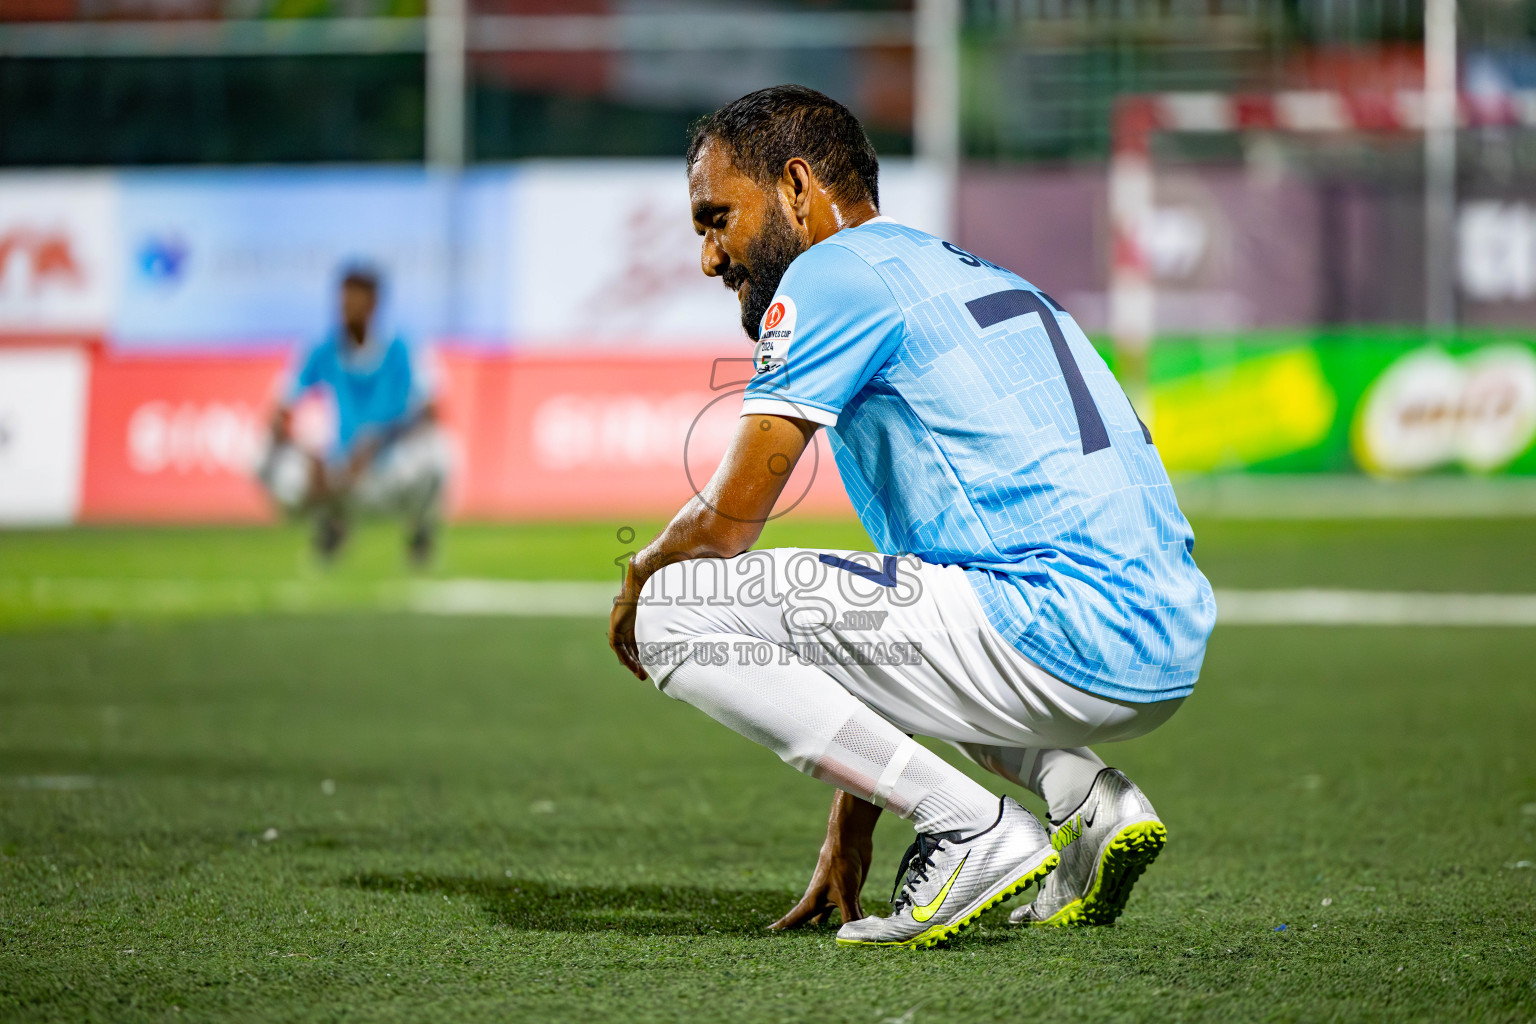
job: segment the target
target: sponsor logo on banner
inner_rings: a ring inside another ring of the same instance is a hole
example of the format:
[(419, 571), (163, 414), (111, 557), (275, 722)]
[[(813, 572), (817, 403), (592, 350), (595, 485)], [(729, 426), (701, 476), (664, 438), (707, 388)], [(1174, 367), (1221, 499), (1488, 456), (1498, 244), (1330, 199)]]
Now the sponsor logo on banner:
[(1151, 427), (1162, 461), (1171, 473), (1198, 473), (1228, 470), (1305, 450), (1325, 441), (1333, 424), (1339, 403), (1316, 352), (1309, 348), (1293, 348), (1244, 358), (1231, 364), (1162, 382), (1153, 388)]
[(66, 523), (75, 517), (79, 498), (89, 366), (87, 353), (79, 349), (0, 349), (0, 524)]
[(0, 330), (99, 331), (107, 327), (113, 312), (119, 275), (117, 260), (117, 190), (111, 178), (105, 175), (0, 175)]
[[(277, 169), (260, 172), (226, 171), (196, 173), (151, 172), (122, 175), (122, 256), (125, 269), (121, 301), (112, 324), (116, 344), (129, 348), (230, 346), (314, 338), (324, 332), (336, 317), (338, 274), (346, 264), (364, 261), (386, 275), (381, 316), (388, 325), (415, 335), (435, 335), (468, 326), (458, 313), (475, 306), (475, 293), (487, 291), (488, 260), (481, 243), (506, 240), (507, 225), (466, 214), (456, 263), (451, 245), (452, 194), (445, 180), (421, 172)], [(461, 293), (450, 303), (448, 269), (454, 263)], [(465, 203), (480, 195), (479, 185), (465, 183)], [(505, 283), (496, 280), (494, 291), (499, 297)]]
[[(668, 515), (708, 482), (740, 425), (741, 386), (707, 354), (607, 354), (600, 359), (450, 350), (443, 353), (445, 423), (463, 457), (449, 503), (455, 515), (541, 517), (575, 514)], [(69, 424), (88, 424), (79, 516), (88, 521), (232, 521), (269, 519), (273, 510), (251, 474), (265, 441), (272, 397), (286, 361), (282, 356), (117, 356), (98, 355), (91, 373), (90, 412), (59, 405)], [(788, 490), (813, 511), (848, 513), (847, 501), (831, 461), (817, 452), (802, 459)], [(322, 400), (298, 408), (294, 429), (305, 446), (320, 446), (331, 433), (331, 404)], [(26, 386), (22, 392), (55, 409), (53, 394)], [(0, 392), (16, 376), (0, 367)], [(42, 462), (61, 466), (69, 461), (51, 452)], [(50, 429), (46, 436), (58, 439), (68, 432)]]
[[(673, 352), (606, 353), (600, 358), (522, 353), (514, 356), (454, 353), (449, 361), (449, 420), (459, 430), (466, 456), (458, 508), (468, 516), (539, 517), (598, 514), (659, 516), (672, 514), (708, 483), (741, 423), (742, 382), (709, 353)], [(831, 459), (809, 454), (796, 469), (787, 492), (805, 496), (803, 507), (824, 513), (849, 511), (846, 498)]]
[(716, 464), (728, 445), (737, 414), (700, 417), (716, 396), (706, 392), (683, 392), (670, 395), (630, 394), (594, 395), (568, 393), (551, 396), (535, 409), (532, 420), (532, 446), (538, 466), (555, 471), (610, 468), (680, 468), (686, 449)]
[(1461, 288), (1469, 298), (1481, 301), (1527, 300), (1536, 297), (1536, 207), (1517, 202), (1475, 201), (1466, 203), (1459, 212), (1458, 237), (1458, 263)]
[[(519, 177), (514, 195), (514, 286), (510, 291), (513, 334), (534, 344), (607, 343), (666, 345), (717, 341), (738, 336), (740, 313), (736, 297), (701, 272), (699, 238), (694, 234), (685, 179), (674, 161), (628, 161), (621, 163), (558, 163), (534, 165)], [(583, 228), (572, 231), (570, 210), (582, 209)]]
[(86, 279), (74, 250), (73, 239), (67, 231), (60, 229), (39, 229), (23, 224), (11, 224), (0, 237), (0, 265), (5, 268), (3, 279), (8, 288), (34, 297), (55, 288), (78, 292), (84, 288)]
[(185, 279), (190, 252), (188, 244), (179, 235), (150, 236), (141, 240), (134, 254), (135, 268), (142, 279), (165, 288), (175, 288)]
[(1380, 475), (1405, 475), (1457, 464), (1476, 472), (1498, 471), (1525, 452), (1536, 437), (1536, 353), (1520, 345), (1492, 345), (1459, 358), (1431, 347), (1406, 354), (1387, 368), (1370, 387), (1359, 408), (1352, 436), (1357, 461), (1366, 471)]
[(253, 479), (253, 469), (264, 443), (274, 384), (285, 362), (280, 356), (176, 358), (104, 358), (97, 360), (92, 389), (81, 514), (87, 520), (227, 521), (260, 519), (269, 516), (268, 504)]
[(134, 472), (147, 475), (168, 472), (179, 473), (250, 473), (260, 453), (264, 433), (258, 412), (246, 403), (149, 401), (138, 406), (129, 417), (126, 435), (127, 462)]
[[(198, 473), (252, 475), (269, 441), (271, 404), (255, 405), (245, 401), (172, 401), (151, 400), (137, 406), (127, 418), (126, 454), (129, 467), (140, 475)], [(298, 447), (314, 453), (326, 452), (335, 436), (335, 407), (324, 393), (315, 390), (304, 397), (293, 410), (292, 434)]]

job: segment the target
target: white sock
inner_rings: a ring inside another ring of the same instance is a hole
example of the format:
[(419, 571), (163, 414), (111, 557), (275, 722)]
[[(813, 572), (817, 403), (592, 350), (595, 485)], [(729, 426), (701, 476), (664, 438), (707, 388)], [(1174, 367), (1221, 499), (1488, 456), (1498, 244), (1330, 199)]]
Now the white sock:
[(1096, 754), (1086, 747), (1077, 748), (1040, 750), (1035, 760), (1029, 788), (1048, 802), (1051, 822), (1058, 824), (1065, 820), (1086, 798), (1097, 775), (1106, 765)]
[(766, 642), (739, 633), (695, 637), (694, 644), (715, 644), (731, 654), (726, 665), (704, 664), (695, 656), (674, 669), (661, 687), (667, 695), (686, 702), (745, 737), (771, 749), (792, 767), (863, 799), (873, 802), (910, 821), (919, 833), (977, 832), (994, 824), (999, 812), (999, 798), (910, 738), (850, 694), (826, 672), (790, 654), (786, 665), (776, 644), (773, 665), (739, 664), (737, 644), (761, 645)]
[(1085, 747), (1061, 749), (1013, 748), (966, 744), (960, 748), (983, 767), (1035, 793), (1047, 802), (1052, 823), (1059, 824), (1078, 807), (1087, 796), (1095, 778), (1106, 765), (1093, 751)]

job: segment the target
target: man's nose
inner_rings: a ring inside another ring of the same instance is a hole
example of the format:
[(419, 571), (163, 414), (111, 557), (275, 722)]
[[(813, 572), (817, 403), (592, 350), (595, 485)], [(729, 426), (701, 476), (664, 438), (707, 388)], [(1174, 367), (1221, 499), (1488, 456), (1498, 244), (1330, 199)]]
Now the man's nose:
[(717, 277), (722, 275), (732, 262), (716, 239), (713, 231), (705, 233), (701, 246), (701, 270), (707, 277)]

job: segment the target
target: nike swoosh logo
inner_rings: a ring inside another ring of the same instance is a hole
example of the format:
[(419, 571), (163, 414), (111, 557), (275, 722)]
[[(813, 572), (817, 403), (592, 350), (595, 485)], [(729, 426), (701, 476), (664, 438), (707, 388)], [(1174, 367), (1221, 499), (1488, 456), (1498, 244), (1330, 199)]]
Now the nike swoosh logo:
[(1082, 820), (1085, 828), (1091, 828), (1098, 808), (1095, 804), (1091, 812), (1087, 812), (1081, 815)]
[(920, 923), (930, 920), (937, 912), (946, 898), (969, 857), (968, 852), (941, 889), (934, 900), (925, 905), (914, 906), (912, 913), (914, 920)]

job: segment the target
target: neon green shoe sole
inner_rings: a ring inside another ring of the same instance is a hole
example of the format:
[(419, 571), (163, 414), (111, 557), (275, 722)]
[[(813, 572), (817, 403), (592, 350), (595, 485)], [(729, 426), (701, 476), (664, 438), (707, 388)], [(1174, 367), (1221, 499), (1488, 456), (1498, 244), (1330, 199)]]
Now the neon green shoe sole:
[(1167, 841), (1167, 829), (1160, 821), (1148, 821), (1129, 826), (1117, 834), (1106, 846), (1100, 858), (1093, 886), (1082, 898), (1062, 908), (1046, 920), (1034, 923), (1038, 927), (1058, 927), (1104, 925), (1112, 924), (1124, 910), (1136, 881), (1159, 854)]
[(898, 947), (913, 949), (938, 947), (945, 944), (979, 919), (986, 911), (1018, 894), (1032, 884), (1037, 884), (1050, 874), (1058, 865), (1061, 857), (1053, 852), (1047, 859), (1009, 884), (959, 919), (942, 925), (936, 925), (910, 939), (894, 942), (875, 942), (838, 939), (837, 944), (845, 946), (875, 946)]

